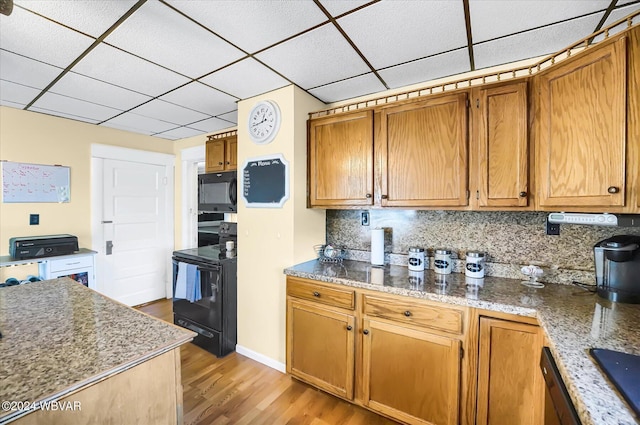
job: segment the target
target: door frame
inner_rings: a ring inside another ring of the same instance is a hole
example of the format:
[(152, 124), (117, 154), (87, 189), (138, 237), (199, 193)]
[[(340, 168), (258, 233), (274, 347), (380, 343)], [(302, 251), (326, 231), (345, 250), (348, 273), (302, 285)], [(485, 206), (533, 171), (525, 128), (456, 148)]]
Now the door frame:
[(198, 170), (197, 163), (206, 161), (205, 144), (193, 147), (187, 148), (180, 150), (181, 166), (181, 213), (180, 234), (182, 235), (181, 244), (181, 249), (194, 248), (198, 246), (198, 235), (197, 231), (198, 223), (197, 185), (192, 182), (197, 182)]
[[(174, 249), (174, 225), (175, 221), (174, 212), (174, 179), (175, 155), (100, 144), (91, 144), (91, 151), (91, 242), (92, 249), (100, 254), (104, 252), (102, 232), (103, 188), (103, 160), (108, 159), (164, 166), (166, 179), (165, 190), (165, 202), (166, 222), (163, 230), (163, 238), (166, 242), (165, 247), (170, 254)], [(168, 272), (172, 270), (171, 255), (168, 255), (165, 264), (165, 288), (166, 298), (172, 298), (172, 273)], [(104, 265), (101, 255), (96, 255), (96, 287), (99, 292), (104, 292), (103, 283), (101, 278)]]

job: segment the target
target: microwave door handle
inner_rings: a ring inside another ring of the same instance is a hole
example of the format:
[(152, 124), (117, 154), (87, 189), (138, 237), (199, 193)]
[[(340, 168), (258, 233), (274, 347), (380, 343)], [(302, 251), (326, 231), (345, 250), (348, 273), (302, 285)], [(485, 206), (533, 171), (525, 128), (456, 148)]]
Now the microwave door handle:
[(231, 202), (234, 207), (237, 203), (237, 179), (235, 178), (233, 179), (232, 179), (230, 184), (229, 187), (229, 197)]

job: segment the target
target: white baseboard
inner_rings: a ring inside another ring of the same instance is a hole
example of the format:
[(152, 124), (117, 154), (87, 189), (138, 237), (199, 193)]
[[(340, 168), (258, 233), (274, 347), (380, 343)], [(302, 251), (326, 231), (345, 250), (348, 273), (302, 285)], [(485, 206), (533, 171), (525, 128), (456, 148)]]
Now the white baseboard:
[(236, 345), (236, 351), (237, 353), (254, 360), (283, 373), (286, 373), (286, 365), (262, 354), (249, 349), (240, 345)]

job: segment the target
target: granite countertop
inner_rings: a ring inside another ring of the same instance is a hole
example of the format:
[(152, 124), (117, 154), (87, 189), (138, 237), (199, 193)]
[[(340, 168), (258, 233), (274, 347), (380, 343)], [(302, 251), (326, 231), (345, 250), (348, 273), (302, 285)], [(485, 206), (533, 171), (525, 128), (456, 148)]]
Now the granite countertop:
[(537, 318), (548, 336), (550, 348), (575, 407), (584, 425), (629, 425), (638, 423), (638, 419), (605, 377), (588, 353), (588, 348), (604, 348), (640, 356), (640, 305), (612, 303), (578, 287), (567, 285), (549, 284), (539, 289), (523, 286), (519, 280), (494, 277), (484, 277), (481, 287), (467, 286), (465, 274), (436, 275), (431, 269), (423, 272), (410, 272), (406, 267), (389, 265), (381, 269), (364, 262), (346, 260), (339, 264), (323, 263), (313, 260), (288, 268), (284, 272), (288, 275), (412, 297)]
[[(57, 400), (70, 392), (141, 363), (190, 341), (194, 337), (194, 333), (139, 312), (106, 297), (68, 278), (60, 278), (0, 289), (0, 358), (0, 401), (34, 402)], [(1, 410), (0, 423), (22, 416), (29, 412)]]

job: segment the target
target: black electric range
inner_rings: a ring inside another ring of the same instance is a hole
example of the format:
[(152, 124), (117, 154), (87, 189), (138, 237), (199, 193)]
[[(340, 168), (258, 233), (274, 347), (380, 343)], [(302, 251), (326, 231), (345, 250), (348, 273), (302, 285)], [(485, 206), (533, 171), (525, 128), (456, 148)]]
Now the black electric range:
[(605, 374), (618, 390), (634, 412), (640, 418), (640, 356), (604, 349), (599, 349), (595, 348), (590, 350), (590, 354), (596, 361)]

